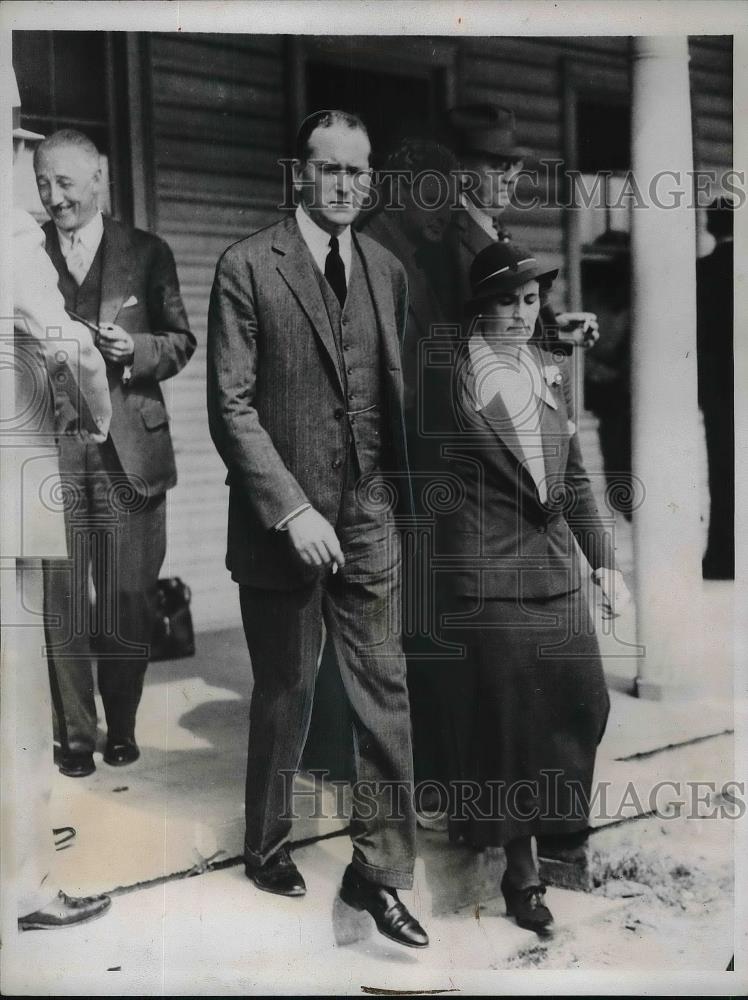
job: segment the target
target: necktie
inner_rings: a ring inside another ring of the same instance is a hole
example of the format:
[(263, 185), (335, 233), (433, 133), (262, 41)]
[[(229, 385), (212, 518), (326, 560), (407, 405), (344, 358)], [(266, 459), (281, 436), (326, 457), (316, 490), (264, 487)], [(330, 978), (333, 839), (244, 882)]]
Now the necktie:
[(328, 282), (335, 293), (342, 309), (345, 302), (347, 292), (346, 283), (345, 270), (343, 262), (339, 252), (339, 242), (336, 236), (331, 236), (329, 243), (330, 249), (325, 262), (325, 277)]
[(69, 271), (79, 287), (83, 282), (89, 270), (84, 261), (79, 234), (74, 234), (72, 248), (66, 259), (66, 264)]

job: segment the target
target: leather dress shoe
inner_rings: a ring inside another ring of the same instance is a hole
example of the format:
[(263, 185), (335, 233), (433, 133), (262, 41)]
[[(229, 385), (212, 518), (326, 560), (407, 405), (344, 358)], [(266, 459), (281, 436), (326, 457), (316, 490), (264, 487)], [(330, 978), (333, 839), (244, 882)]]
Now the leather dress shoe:
[(94, 919), (104, 914), (111, 905), (111, 898), (107, 895), (98, 895), (86, 897), (70, 897), (60, 890), (57, 896), (44, 907), (18, 919), (19, 930), (52, 929), (77, 925)]
[(63, 775), (73, 777), (84, 777), (93, 773), (96, 769), (92, 751), (83, 751), (66, 749), (60, 752), (58, 759), (58, 769)]
[(340, 897), (344, 903), (356, 910), (366, 910), (373, 918), (379, 932), (395, 942), (409, 947), (420, 948), (426, 947), (429, 942), (428, 935), (400, 900), (396, 890), (385, 886), (370, 882), (349, 865), (344, 874), (340, 891)]
[(139, 758), (140, 752), (135, 740), (129, 737), (115, 738), (110, 737), (107, 741), (105, 751), (103, 755), (104, 761), (111, 766), (124, 766), (134, 762)]
[(505, 900), (507, 916), (514, 916), (518, 926), (533, 931), (542, 936), (548, 935), (553, 921), (553, 916), (544, 901), (545, 891), (545, 886), (541, 883), (522, 888), (516, 888), (510, 881), (505, 870), (501, 883), (501, 890)]
[(245, 874), (258, 888), (264, 891), (285, 896), (294, 897), (304, 896), (306, 892), (306, 884), (301, 874), (293, 861), (287, 848), (283, 847), (276, 852), (262, 865), (255, 867), (245, 863)]

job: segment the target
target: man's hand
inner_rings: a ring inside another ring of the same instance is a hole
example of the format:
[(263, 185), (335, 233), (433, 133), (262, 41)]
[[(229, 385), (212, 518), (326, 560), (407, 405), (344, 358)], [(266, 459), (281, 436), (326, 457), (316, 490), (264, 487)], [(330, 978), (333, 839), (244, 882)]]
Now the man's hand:
[(100, 432), (95, 432), (83, 429), (78, 430), (78, 436), (82, 441), (100, 444), (104, 443), (107, 439), (108, 435)]
[(601, 587), (602, 595), (602, 619), (607, 620), (619, 616), (627, 611), (631, 603), (632, 599), (622, 573), (618, 570), (601, 567), (595, 570), (592, 575), (593, 582)]
[(598, 323), (596, 314), (582, 311), (556, 314), (556, 320), (559, 326), (559, 336), (562, 341), (584, 347), (592, 347), (600, 337)]
[(131, 362), (134, 352), (134, 341), (130, 334), (118, 325), (109, 323), (99, 325), (99, 333), (96, 340), (97, 346), (105, 360), (115, 363), (127, 364)]
[(318, 567), (327, 567), (331, 566), (341, 568), (345, 562), (338, 538), (331, 524), (316, 510), (309, 508), (296, 516), (289, 521), (287, 527), (288, 536), (297, 554), (306, 565)]

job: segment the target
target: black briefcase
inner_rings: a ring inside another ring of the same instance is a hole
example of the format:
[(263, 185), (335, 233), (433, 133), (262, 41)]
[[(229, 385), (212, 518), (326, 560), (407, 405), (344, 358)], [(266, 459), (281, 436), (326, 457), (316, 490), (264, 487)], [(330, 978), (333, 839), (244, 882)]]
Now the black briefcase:
[(167, 660), (194, 656), (195, 650), (194, 631), (190, 607), (191, 597), (190, 588), (178, 577), (158, 579), (158, 609), (151, 646), (151, 661)]

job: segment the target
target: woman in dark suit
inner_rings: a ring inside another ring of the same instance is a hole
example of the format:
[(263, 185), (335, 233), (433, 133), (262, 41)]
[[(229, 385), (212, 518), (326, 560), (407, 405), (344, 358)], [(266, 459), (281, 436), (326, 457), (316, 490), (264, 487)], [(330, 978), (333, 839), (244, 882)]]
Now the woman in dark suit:
[(605, 729), (609, 703), (597, 642), (581, 588), (584, 554), (602, 591), (604, 615), (620, 611), (630, 598), (621, 574), (615, 569), (612, 539), (603, 529), (583, 465), (572, 414), (568, 355), (552, 351), (534, 336), (541, 296), (558, 272), (544, 271), (532, 255), (509, 243), (496, 243), (479, 252), (472, 267), (466, 331), (455, 373), (455, 410), (460, 428), (459, 467), (466, 498), (452, 526), (451, 545), (455, 559), (453, 620), (466, 650), (466, 662), (453, 672), (451, 692), (455, 742), (455, 766), (451, 829), (476, 847), (504, 846), (508, 865), (501, 885), (508, 911), (520, 925), (544, 933), (552, 922), (533, 853), (533, 836), (572, 834), (586, 829), (596, 749)]

